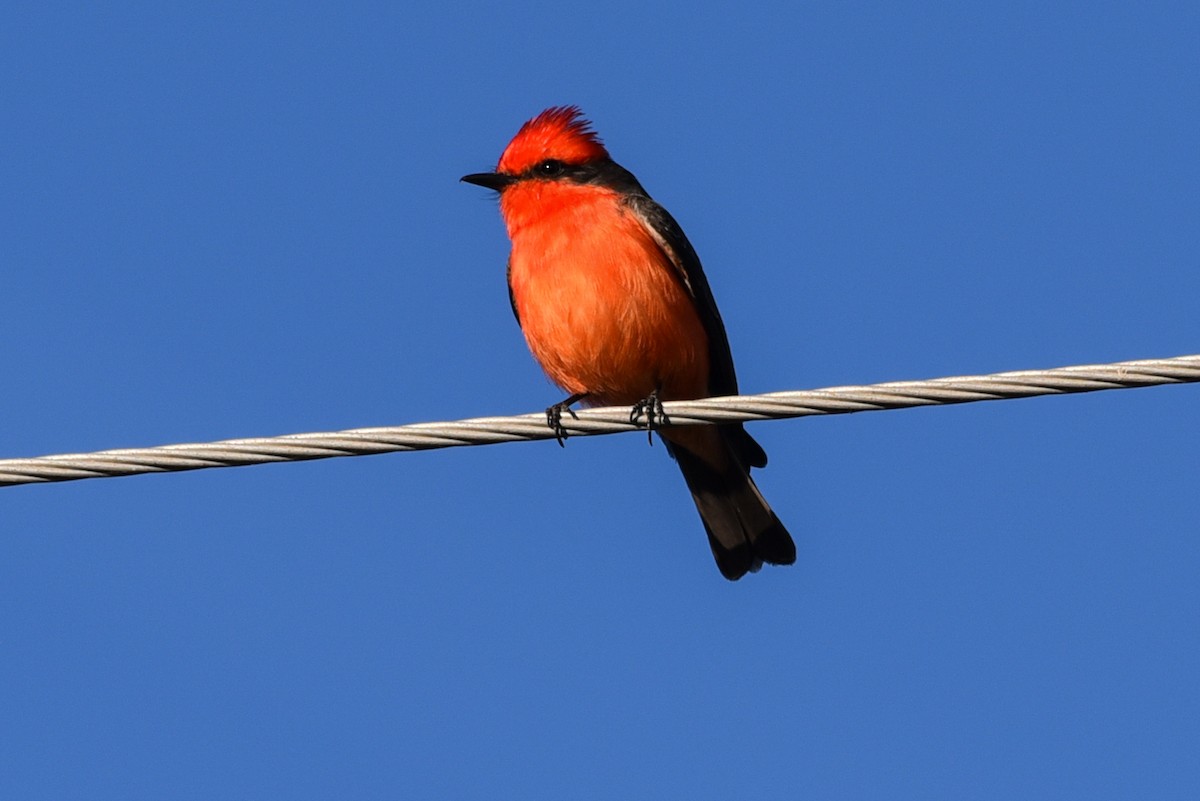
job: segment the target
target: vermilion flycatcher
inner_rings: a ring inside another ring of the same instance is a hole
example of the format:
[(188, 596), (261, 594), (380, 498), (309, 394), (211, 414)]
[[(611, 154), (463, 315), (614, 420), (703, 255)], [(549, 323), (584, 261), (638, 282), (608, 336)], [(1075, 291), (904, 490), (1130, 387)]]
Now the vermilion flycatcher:
[[(614, 162), (577, 107), (554, 107), (525, 123), (503, 152), (495, 172), (466, 175), (461, 180), (497, 191), (512, 247), (508, 268), (510, 302), (532, 353), (550, 378), (571, 396), (547, 410), (548, 421), (562, 441), (561, 413), (577, 400), (592, 405), (633, 405), (632, 420), (645, 416), (648, 424), (662, 423), (660, 401), (737, 394), (737, 381), (726, 332), (698, 257), (675, 219), (649, 196), (632, 174)], [(658, 429), (694, 497), (720, 572), (732, 581), (766, 563), (791, 564), (795, 559), (795, 543), (751, 480), (749, 468), (766, 466), (766, 453), (739, 424)]]

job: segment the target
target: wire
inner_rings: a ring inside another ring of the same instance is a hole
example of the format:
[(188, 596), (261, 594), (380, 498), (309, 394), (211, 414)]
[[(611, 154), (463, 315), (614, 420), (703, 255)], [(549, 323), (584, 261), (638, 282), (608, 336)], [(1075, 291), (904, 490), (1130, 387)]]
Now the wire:
[[(409, 425), (154, 447), (0, 460), (0, 486), (270, 463), (554, 438), (543, 412), (511, 417), (493, 417)], [(981, 401), (1180, 383), (1200, 382), (1200, 354), (1169, 358), (868, 385), (667, 402), (662, 405), (672, 425), (742, 422)], [(639, 430), (629, 419), (631, 410), (622, 406), (579, 411), (577, 419), (566, 414), (561, 421), (571, 435), (584, 436)]]

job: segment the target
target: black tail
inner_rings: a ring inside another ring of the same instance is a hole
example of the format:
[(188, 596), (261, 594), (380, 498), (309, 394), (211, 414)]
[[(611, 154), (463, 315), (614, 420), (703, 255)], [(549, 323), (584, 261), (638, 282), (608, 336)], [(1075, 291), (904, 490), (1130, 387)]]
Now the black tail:
[(759, 467), (766, 462), (765, 454), (741, 427), (725, 426), (709, 429), (715, 435), (712, 450), (716, 450), (715, 439), (720, 437), (720, 453), (699, 453), (678, 442), (669, 443), (702, 518), (718, 568), (727, 579), (734, 580), (760, 568), (763, 563), (786, 565), (794, 563), (796, 556), (795, 545), (789, 533), (771, 509), (750, 477), (747, 461)]

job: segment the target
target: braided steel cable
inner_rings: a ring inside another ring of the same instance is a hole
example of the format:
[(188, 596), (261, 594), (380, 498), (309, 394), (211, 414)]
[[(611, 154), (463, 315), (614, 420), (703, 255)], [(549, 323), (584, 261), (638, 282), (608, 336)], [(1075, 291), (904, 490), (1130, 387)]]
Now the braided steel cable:
[[(510, 417), (492, 417), (429, 423), (164, 446), (0, 460), (0, 486), (236, 466), (555, 438), (543, 412)], [(662, 404), (672, 426), (741, 422), (1006, 399), (1180, 383), (1200, 382), (1200, 354), (1167, 358), (901, 382), (667, 402)], [(628, 407), (609, 407), (579, 411), (577, 417), (563, 416), (562, 423), (571, 436), (586, 436), (645, 429), (631, 422)]]

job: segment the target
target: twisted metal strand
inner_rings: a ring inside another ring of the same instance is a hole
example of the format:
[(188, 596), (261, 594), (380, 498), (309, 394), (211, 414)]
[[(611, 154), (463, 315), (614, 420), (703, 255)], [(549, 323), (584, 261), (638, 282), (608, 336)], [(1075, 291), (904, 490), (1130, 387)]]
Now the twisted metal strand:
[[(555, 438), (543, 412), (518, 416), (477, 418), (465, 420), (201, 443), (0, 460), (0, 486), (236, 466)], [(1200, 354), (1170, 358), (900, 382), (662, 403), (672, 425), (727, 423), (1017, 398), (1200, 381)], [(562, 424), (572, 436), (586, 436), (638, 430), (625, 407), (583, 410)]]

